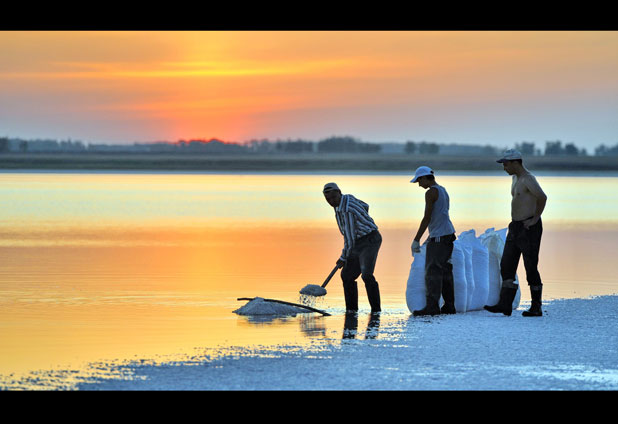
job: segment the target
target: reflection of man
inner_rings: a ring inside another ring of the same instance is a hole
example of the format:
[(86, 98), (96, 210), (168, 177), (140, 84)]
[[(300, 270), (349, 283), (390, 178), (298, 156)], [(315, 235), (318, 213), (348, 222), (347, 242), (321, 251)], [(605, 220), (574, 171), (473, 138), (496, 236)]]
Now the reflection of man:
[[(343, 339), (355, 339), (358, 331), (358, 320), (357, 313), (346, 313), (344, 323)], [(377, 338), (379, 330), (380, 322), (380, 314), (372, 313), (367, 324), (365, 335), (365, 339), (373, 339)]]
[(324, 186), (323, 193), (327, 202), (334, 208), (338, 227), (344, 238), (344, 246), (341, 256), (337, 262), (338, 267), (343, 267), (341, 275), (347, 312), (356, 312), (358, 308), (358, 292), (356, 279), (361, 275), (364, 282), (372, 312), (380, 312), (380, 296), (378, 283), (373, 275), (379, 249), (381, 245), (382, 239), (377, 226), (368, 213), (369, 205), (350, 194), (343, 195), (336, 183), (329, 183)]
[[(454, 246), (455, 230), (449, 216), (450, 203), (448, 194), (445, 188), (437, 184), (433, 170), (426, 166), (421, 166), (416, 171), (412, 183), (418, 182), (419, 186), (427, 190), (425, 194), (425, 211), (412, 245), (412, 254), (420, 253), (420, 240), (426, 229), (429, 229), (429, 237), (427, 241), (425, 269), (426, 305), (424, 309), (412, 311), (414, 316), (446, 314), (452, 314), (456, 313), (454, 301), (454, 285), (451, 258)], [(444, 306), (440, 310), (439, 303), (441, 295), (444, 300)]]
[(497, 162), (502, 163), (505, 171), (512, 176), (512, 188), (511, 216), (512, 220), (509, 226), (501, 262), (502, 287), (498, 304), (491, 306), (484, 306), (487, 311), (508, 315), (512, 314), (512, 304), (517, 291), (516, 272), (521, 255), (522, 256), (531, 295), (531, 306), (529, 310), (523, 312), (523, 316), (542, 316), (541, 304), (542, 290), (542, 284), (540, 275), (537, 269), (542, 231), (541, 215), (546, 205), (547, 197), (541, 188), (536, 179), (523, 165), (521, 153), (516, 150), (507, 150)]

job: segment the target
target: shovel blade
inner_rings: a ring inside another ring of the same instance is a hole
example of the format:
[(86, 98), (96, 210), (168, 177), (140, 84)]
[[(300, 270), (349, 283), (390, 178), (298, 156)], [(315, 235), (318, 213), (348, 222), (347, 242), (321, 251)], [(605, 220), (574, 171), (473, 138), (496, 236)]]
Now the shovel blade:
[(313, 284), (309, 284), (300, 290), (300, 294), (312, 296), (323, 296), (327, 293), (326, 289), (318, 285)]

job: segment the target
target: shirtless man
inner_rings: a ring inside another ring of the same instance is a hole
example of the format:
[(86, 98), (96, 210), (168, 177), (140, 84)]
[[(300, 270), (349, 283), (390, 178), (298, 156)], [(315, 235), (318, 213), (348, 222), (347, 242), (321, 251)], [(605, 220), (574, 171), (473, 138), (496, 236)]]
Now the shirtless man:
[(502, 287), (498, 304), (484, 307), (488, 311), (511, 316), (512, 310), (512, 304), (518, 288), (515, 278), (520, 256), (523, 256), (525, 271), (531, 294), (531, 306), (529, 310), (523, 312), (522, 316), (542, 316), (541, 306), (542, 288), (541, 278), (537, 268), (542, 231), (541, 215), (546, 205), (547, 197), (541, 188), (536, 179), (523, 165), (521, 153), (516, 150), (507, 150), (497, 162), (502, 163), (505, 171), (512, 176), (512, 188), (511, 216), (512, 220), (509, 226), (501, 262)]

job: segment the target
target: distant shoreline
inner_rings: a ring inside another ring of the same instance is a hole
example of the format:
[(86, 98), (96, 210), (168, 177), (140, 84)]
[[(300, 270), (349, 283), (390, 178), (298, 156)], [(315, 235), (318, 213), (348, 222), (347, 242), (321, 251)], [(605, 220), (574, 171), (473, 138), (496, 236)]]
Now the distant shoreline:
[[(215, 172), (219, 171), (242, 172), (317, 171), (364, 172), (368, 171), (383, 172), (409, 172), (419, 166), (426, 165), (440, 171), (502, 171), (501, 165), (491, 156), (406, 155), (402, 154), (246, 154), (231, 155), (207, 154), (190, 155), (186, 154), (104, 153), (71, 154), (63, 153), (2, 153), (0, 157), (0, 171), (22, 170), (129, 171), (188, 171)], [(606, 156), (531, 156), (523, 159), (525, 166), (532, 171), (588, 171), (593, 172), (618, 171), (618, 157)]]

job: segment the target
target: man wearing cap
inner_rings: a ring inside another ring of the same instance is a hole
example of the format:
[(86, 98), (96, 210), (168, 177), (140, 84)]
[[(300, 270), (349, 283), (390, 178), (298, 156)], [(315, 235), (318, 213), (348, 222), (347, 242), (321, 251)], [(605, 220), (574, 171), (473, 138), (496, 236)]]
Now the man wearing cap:
[(368, 213), (369, 205), (350, 194), (342, 194), (336, 183), (327, 183), (322, 190), (326, 200), (334, 209), (338, 227), (344, 238), (344, 247), (341, 255), (337, 262), (338, 267), (343, 267), (341, 274), (347, 312), (356, 312), (358, 308), (358, 292), (356, 279), (361, 275), (364, 282), (372, 313), (381, 312), (379, 286), (373, 274), (382, 239), (377, 226)]
[[(427, 190), (425, 194), (425, 211), (418, 230), (412, 244), (412, 256), (420, 252), (420, 240), (426, 230), (429, 229), (429, 236), (427, 240), (425, 269), (426, 305), (424, 309), (412, 311), (414, 316), (446, 314), (456, 314), (454, 298), (454, 286), (451, 260), (454, 240), (456, 239), (454, 227), (449, 217), (450, 200), (445, 188), (437, 184), (433, 170), (426, 166), (421, 166), (416, 171), (412, 182)], [(441, 295), (445, 303), (440, 310), (439, 303)]]
[(512, 176), (511, 195), (512, 193), (511, 212), (512, 221), (509, 225), (501, 262), (501, 270), (502, 284), (499, 303), (492, 306), (486, 305), (485, 309), (491, 312), (500, 313), (510, 316), (512, 312), (512, 303), (517, 292), (516, 273), (519, 261), (522, 256), (531, 295), (531, 306), (529, 310), (523, 312), (523, 316), (542, 316), (541, 306), (542, 288), (542, 283), (538, 268), (538, 263), (542, 229), (541, 215), (545, 207), (547, 198), (536, 179), (523, 165), (522, 156), (519, 151), (511, 149), (506, 151), (497, 162), (502, 163), (505, 171)]

